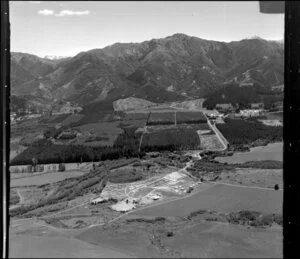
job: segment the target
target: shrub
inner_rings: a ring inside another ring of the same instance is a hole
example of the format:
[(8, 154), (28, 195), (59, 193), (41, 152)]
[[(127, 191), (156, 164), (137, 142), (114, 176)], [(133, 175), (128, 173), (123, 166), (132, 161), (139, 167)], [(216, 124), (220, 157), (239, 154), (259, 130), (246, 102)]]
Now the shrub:
[(276, 214), (273, 216), (273, 221), (277, 224), (282, 226), (283, 224), (283, 220), (282, 215)]
[(168, 231), (167, 233), (167, 237), (171, 237), (174, 236), (174, 232), (172, 231)]
[(58, 171), (61, 172), (65, 171), (66, 169), (65, 164), (64, 163), (60, 163), (59, 166)]

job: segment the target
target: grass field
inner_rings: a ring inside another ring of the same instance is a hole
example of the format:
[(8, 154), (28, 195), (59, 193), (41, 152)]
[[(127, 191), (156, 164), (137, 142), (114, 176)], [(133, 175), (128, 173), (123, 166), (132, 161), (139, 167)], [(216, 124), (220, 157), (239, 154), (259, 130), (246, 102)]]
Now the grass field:
[[(129, 252), (139, 258), (221, 258), (240, 258), (244, 257), (255, 258), (271, 257), (275, 258), (282, 257), (282, 228), (256, 229), (250, 229), (244, 226), (238, 226), (226, 223), (199, 221), (167, 220), (159, 222), (152, 218), (147, 218), (143, 217), (136, 220), (127, 221), (117, 224), (104, 229), (100, 227), (91, 228), (76, 236), (78, 238), (83, 241), (98, 245), (108, 244)], [(172, 233), (171, 236), (166, 233)]]
[(70, 171), (68, 172), (55, 172), (39, 175), (35, 175), (35, 176), (17, 179), (12, 179), (10, 185), (12, 187), (21, 186), (40, 185), (57, 182), (62, 181), (62, 180), (83, 175), (86, 172), (80, 171)]
[(149, 116), (149, 112), (142, 112), (140, 113), (126, 113), (124, 121), (125, 119), (125, 121), (136, 120), (147, 120)]
[(123, 131), (119, 126), (119, 122), (100, 122), (98, 123), (92, 123), (83, 125), (78, 127), (74, 127), (73, 129), (77, 130), (81, 133), (80, 134), (75, 140), (71, 141), (72, 144), (75, 144), (91, 146), (106, 146), (104, 145), (112, 146), (118, 135), (122, 133)]
[(201, 149), (206, 150), (222, 150), (224, 147), (217, 136), (214, 134), (202, 134), (204, 135), (199, 135), (201, 142)]
[(255, 161), (270, 160), (283, 161), (283, 145), (282, 141), (277, 143), (273, 143), (269, 144), (266, 146), (262, 146), (251, 148), (252, 149), (248, 152), (234, 153), (234, 155), (233, 156), (225, 157), (220, 157), (214, 158), (218, 161), (224, 163), (243, 163), (249, 161)]
[(262, 189), (253, 189), (253, 188), (229, 186), (219, 184), (206, 189), (186, 198), (155, 206), (137, 211), (135, 214), (142, 216), (159, 216), (163, 217), (186, 216), (193, 212), (201, 209), (208, 210), (208, 209), (223, 212), (232, 212), (242, 210), (251, 210), (258, 211), (262, 213), (282, 213), (283, 195), (283, 191), (276, 191), (273, 189), (268, 190)]
[(220, 181), (232, 184), (236, 184), (238, 185), (240, 184), (248, 186), (254, 186), (270, 188), (274, 188), (275, 184), (278, 184), (279, 188), (283, 190), (283, 170), (281, 169), (258, 169), (248, 168), (244, 168), (242, 169), (238, 169), (234, 172), (222, 172), (219, 177), (220, 177)]
[(181, 252), (182, 257), (187, 258), (246, 258), (244, 257), (253, 258), (282, 258), (282, 231), (279, 229), (272, 229), (268, 230), (262, 229), (249, 229), (227, 224), (206, 222), (197, 223), (176, 232), (176, 237), (172, 238), (164, 238), (163, 241), (170, 248)]
[(24, 224), (19, 227), (10, 230), (9, 241), (9, 258), (45, 258), (49, 257), (56, 258), (125, 258), (132, 257), (123, 252), (120, 252), (116, 249), (112, 249), (107, 246), (96, 245), (90, 244), (68, 236), (65, 234), (48, 228), (44, 226), (36, 225), (28, 225)]

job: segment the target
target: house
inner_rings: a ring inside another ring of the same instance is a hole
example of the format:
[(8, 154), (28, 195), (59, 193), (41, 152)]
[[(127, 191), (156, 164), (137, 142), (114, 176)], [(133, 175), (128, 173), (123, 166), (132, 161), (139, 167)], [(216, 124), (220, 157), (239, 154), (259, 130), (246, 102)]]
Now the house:
[(234, 108), (231, 103), (225, 103), (221, 104), (216, 104), (216, 110), (220, 112), (228, 112), (234, 110)]
[(251, 109), (264, 109), (264, 103), (260, 103), (262, 102), (258, 103), (251, 103), (250, 106)]
[(240, 110), (240, 116), (245, 117), (257, 117), (262, 115), (262, 110), (260, 109), (248, 109), (244, 110)]

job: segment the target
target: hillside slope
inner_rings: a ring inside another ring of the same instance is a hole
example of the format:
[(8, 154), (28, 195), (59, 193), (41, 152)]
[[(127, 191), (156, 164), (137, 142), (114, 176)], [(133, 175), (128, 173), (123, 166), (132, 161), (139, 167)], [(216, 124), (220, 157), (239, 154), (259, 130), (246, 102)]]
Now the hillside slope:
[(91, 103), (95, 103), (109, 100), (113, 101), (133, 96), (154, 102), (177, 101), (187, 99), (200, 98), (216, 90), (226, 83), (254, 83), (266, 88), (283, 83), (283, 44), (258, 38), (250, 39), (228, 43), (206, 40), (182, 34), (176, 34), (162, 39), (154, 39), (140, 43), (117, 43), (102, 49), (94, 49), (86, 52), (82, 52), (72, 58), (51, 60), (37, 57), (33, 55), (21, 53), (12, 53), (12, 93), (19, 96), (26, 95), (31, 95), (50, 100), (54, 103), (58, 101), (69, 101), (83, 106)]

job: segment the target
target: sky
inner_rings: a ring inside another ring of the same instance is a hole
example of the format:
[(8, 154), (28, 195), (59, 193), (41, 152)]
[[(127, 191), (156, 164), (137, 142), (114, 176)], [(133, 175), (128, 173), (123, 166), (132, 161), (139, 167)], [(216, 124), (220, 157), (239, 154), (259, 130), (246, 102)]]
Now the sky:
[(219, 2), (215, 1), (139, 1), (119, 1), (46, 1), (10, 1), (11, 51), (30, 53), (42, 57), (46, 55), (65, 56), (73, 56), (82, 51), (104, 47), (119, 42), (140, 42), (157, 38), (162, 38), (178, 33), (182, 33), (204, 39), (229, 42), (257, 36), (269, 40), (281, 40), (284, 36), (284, 14), (265, 14), (259, 13), (259, 1), (223, 1)]

